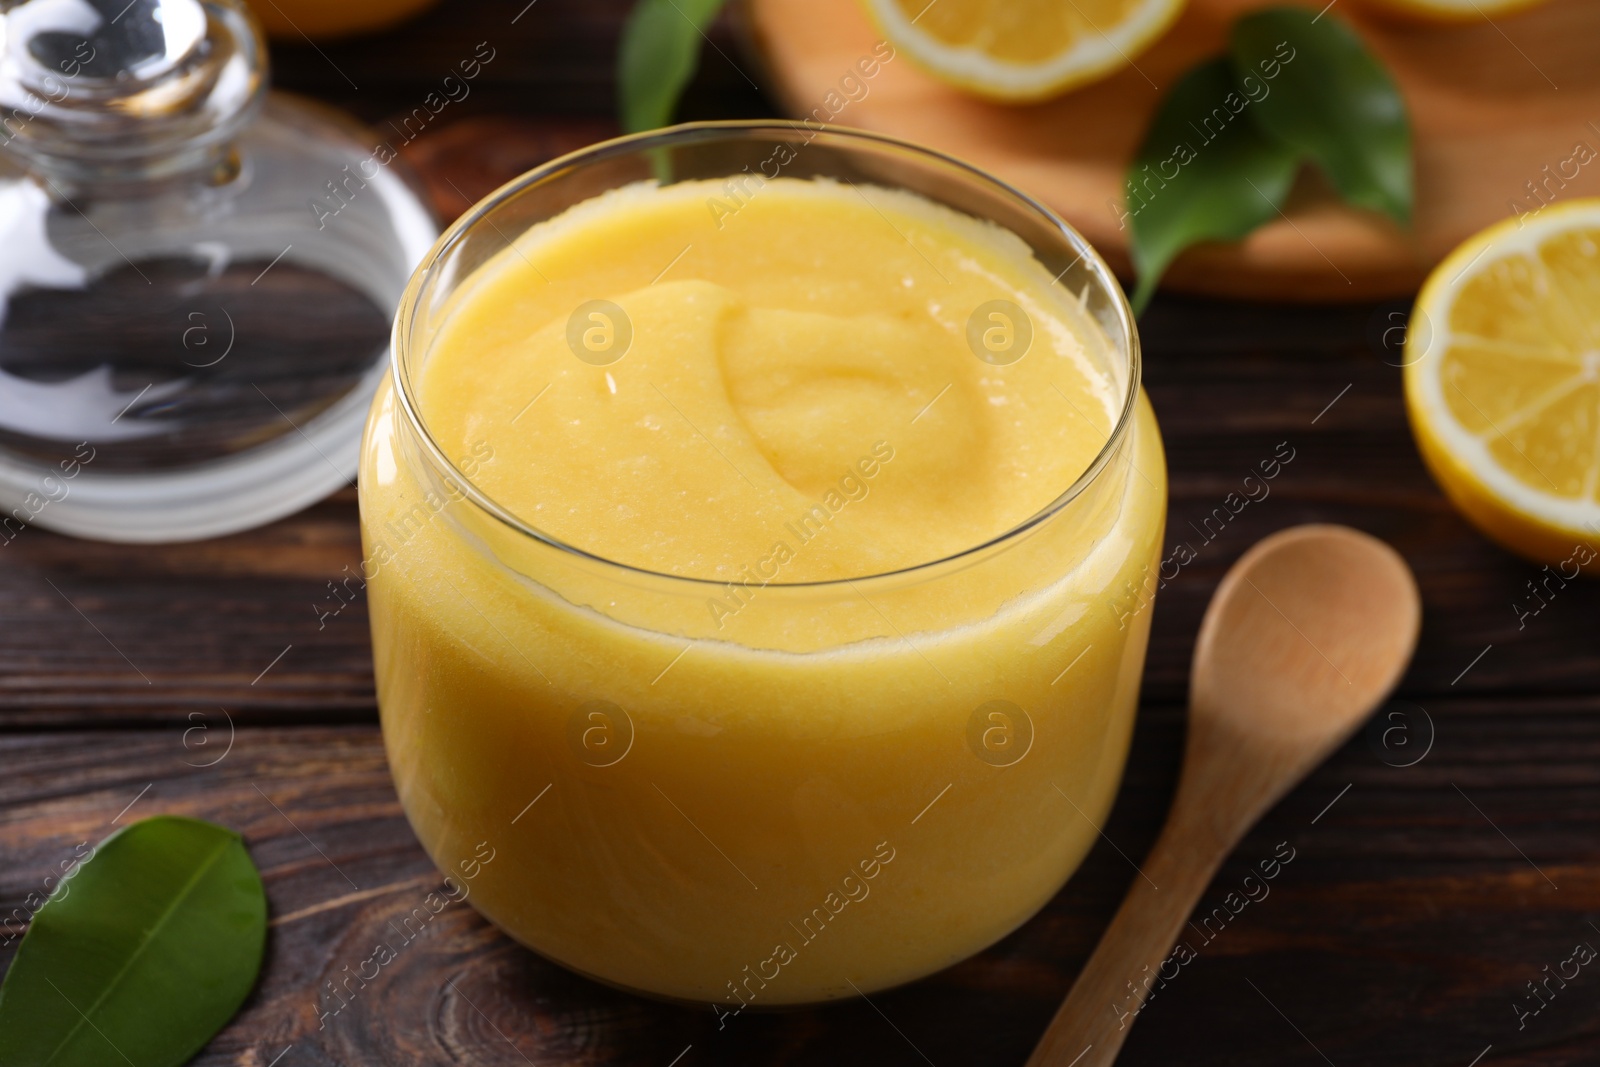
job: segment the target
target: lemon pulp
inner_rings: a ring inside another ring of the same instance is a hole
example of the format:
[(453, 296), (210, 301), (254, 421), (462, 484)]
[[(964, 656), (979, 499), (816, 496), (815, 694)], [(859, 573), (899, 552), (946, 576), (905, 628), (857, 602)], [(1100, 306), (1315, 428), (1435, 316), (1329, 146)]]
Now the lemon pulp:
[(1026, 102), (1052, 96), (1120, 70), (1165, 31), (1183, 10), (1184, 0), (1080, 0), (1076, 3), (1040, 0), (865, 0), (868, 10), (891, 42), (936, 76), (975, 93), (1004, 101)]
[(1600, 541), (1600, 201), (1586, 199), (1548, 208), (1530, 221), (1509, 220), (1464, 243), (1428, 280), (1417, 304), (1427, 328), (1408, 337), (1406, 383), (1409, 408), (1423, 453), (1447, 493), (1484, 531), (1514, 550), (1547, 564), (1567, 560), (1578, 546)]

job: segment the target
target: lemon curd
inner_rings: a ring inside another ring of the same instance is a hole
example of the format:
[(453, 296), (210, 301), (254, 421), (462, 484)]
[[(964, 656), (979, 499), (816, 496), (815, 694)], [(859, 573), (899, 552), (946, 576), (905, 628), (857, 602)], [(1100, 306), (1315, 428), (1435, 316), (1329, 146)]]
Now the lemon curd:
[(364, 447), (360, 489), (378, 688), (386, 744), (403, 805), (420, 839), (443, 870), (492, 846), (471, 901), (511, 936), (559, 963), (624, 988), (714, 1004), (724, 1019), (745, 1007), (818, 1001), (905, 982), (962, 959), (1015, 928), (1054, 894), (1089, 849), (1111, 804), (1127, 750), (1150, 617), (1148, 591), (1164, 520), (1165, 474), (1159, 439), (1128, 348), (1019, 236), (910, 192), (874, 184), (783, 178), (737, 188), (725, 181), (630, 182), (529, 222), (515, 195), (465, 227), (503, 239), (431, 267), (397, 333), (402, 392), (393, 382), (376, 399)]

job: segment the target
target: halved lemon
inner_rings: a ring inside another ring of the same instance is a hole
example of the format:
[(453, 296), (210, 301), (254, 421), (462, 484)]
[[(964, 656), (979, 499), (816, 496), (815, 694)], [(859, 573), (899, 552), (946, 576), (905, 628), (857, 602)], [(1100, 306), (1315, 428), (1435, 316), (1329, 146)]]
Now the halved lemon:
[(1184, 0), (863, 0), (888, 40), (936, 77), (982, 96), (1006, 102), (1025, 102), (1043, 99), (1105, 76), (1128, 65), (1171, 24), (1184, 7)]
[(1447, 495), (1487, 535), (1528, 558), (1564, 569), (1589, 565), (1600, 553), (1600, 199), (1581, 199), (1545, 207), (1536, 215), (1508, 219), (1470, 238), (1433, 271), (1421, 291), (1405, 347), (1405, 389), (1411, 423), (1423, 457)]
[(1528, 7), (1536, 6), (1545, 0), (1363, 0), (1366, 6), (1385, 12), (1424, 21), (1439, 22), (1479, 21), (1494, 16), (1509, 14)]

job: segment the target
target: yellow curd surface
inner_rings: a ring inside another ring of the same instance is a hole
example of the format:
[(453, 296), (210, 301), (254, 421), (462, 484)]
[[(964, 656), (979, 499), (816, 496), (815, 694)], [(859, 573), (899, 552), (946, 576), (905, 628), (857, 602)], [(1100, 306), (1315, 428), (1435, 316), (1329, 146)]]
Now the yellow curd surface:
[(902, 191), (780, 178), (753, 190), (704, 181), (616, 189), (535, 227), (467, 274), (416, 330), (411, 377), (415, 407), (440, 450), (486, 498), (566, 551), (494, 518), (428, 459), (391, 386), (379, 391), (364, 446), (360, 488), (380, 704), (389, 755), (407, 816), (442, 869), (495, 849), (472, 886), (472, 903), (514, 937), (558, 962), (616, 985), (732, 1010), (853, 995), (919, 977), (983, 948), (1037, 911), (1082, 859), (1113, 799), (1130, 735), (1164, 516), (1165, 482), (1158, 432), (1142, 394), (1122, 445), (1077, 498), (1018, 534), (1089, 469), (1117, 423), (1128, 378), (1100, 327), (1015, 236)]

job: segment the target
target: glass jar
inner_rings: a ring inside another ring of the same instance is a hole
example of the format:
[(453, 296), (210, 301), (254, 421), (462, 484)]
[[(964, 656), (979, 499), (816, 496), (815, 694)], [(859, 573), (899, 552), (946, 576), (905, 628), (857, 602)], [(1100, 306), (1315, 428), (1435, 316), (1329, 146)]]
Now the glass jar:
[[(950, 158), (882, 137), (775, 123), (708, 123), (612, 141), (550, 163), (502, 188), (457, 222), (412, 279), (395, 324), (395, 376), (381, 387), (369, 419), (359, 484), (379, 702), (388, 756), (405, 811), (427, 851), (483, 914), (524, 945), (574, 970), (625, 989), (737, 1011), (744, 1007), (816, 1002), (904, 983), (968, 957), (1019, 926), (1057, 892), (1094, 842), (1119, 784), (1132, 729), (1165, 514), (1165, 470), (1157, 426), (1140, 388), (1136, 327), (1118, 284), (1098, 255), (1058, 217), (1007, 185)], [(1095, 461), (1043, 511), (991, 541), (897, 573), (751, 589), (640, 570), (591, 555), (521, 521), (473, 483), (494, 445), (447, 456), (429, 433), (416, 390), (433, 341), (475, 272), (531, 227), (601, 193), (638, 181), (743, 178), (779, 157), (787, 177), (824, 177), (905, 190), (1012, 231), (1106, 336), (1104, 372), (1121, 410)], [(707, 609), (734, 594), (738, 611)]]
[(117, 541), (178, 541), (218, 535), (262, 524), (304, 507), (350, 481), (370, 396), (387, 367), (390, 317), (408, 278), (437, 233), (428, 208), (392, 147), (333, 111), (267, 90), (266, 57), (259, 30), (241, 0), (132, 0), (107, 6), (24, 0), (0, 11), (0, 410), (0, 543), (34, 524), (77, 535)]

